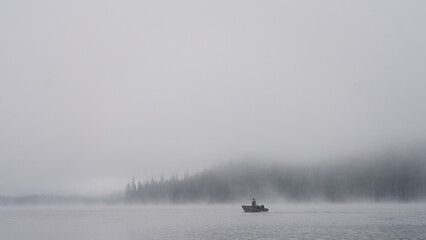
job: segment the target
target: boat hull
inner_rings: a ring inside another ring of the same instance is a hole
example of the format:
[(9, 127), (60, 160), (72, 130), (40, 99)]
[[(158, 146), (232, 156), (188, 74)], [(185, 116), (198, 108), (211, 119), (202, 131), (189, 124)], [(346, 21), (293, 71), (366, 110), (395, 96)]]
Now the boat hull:
[(251, 206), (247, 206), (243, 205), (242, 207), (245, 213), (246, 212), (268, 212), (268, 209), (263, 206), (263, 205), (255, 207)]

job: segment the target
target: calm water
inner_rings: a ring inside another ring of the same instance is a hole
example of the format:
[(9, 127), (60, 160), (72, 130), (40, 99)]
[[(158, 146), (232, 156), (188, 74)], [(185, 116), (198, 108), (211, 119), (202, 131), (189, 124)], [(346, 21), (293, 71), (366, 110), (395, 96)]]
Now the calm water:
[(66, 239), (114, 240), (125, 239), (300, 239), (426, 239), (426, 204), (373, 204), (355, 205), (351, 204), (289, 205), (284, 205), (269, 206), (270, 213), (243, 213), (241, 205), (153, 206), (70, 206), (48, 207), (0, 207), (0, 239), (32, 239), (51, 240)]

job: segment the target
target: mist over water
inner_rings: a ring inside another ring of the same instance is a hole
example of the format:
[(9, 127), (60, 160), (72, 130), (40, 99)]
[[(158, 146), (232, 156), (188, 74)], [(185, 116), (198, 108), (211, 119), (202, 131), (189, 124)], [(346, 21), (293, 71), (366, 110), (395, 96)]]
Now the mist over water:
[[(426, 191), (426, 80), (426, 26), (425, 1), (284, 1), (190, 1), (124, 1), (106, 0), (74, 1), (0, 1), (0, 239), (284, 239), (424, 239), (426, 226), (425, 199)], [(249, 205), (253, 198), (271, 210), (267, 213), (245, 214), (240, 205)]]

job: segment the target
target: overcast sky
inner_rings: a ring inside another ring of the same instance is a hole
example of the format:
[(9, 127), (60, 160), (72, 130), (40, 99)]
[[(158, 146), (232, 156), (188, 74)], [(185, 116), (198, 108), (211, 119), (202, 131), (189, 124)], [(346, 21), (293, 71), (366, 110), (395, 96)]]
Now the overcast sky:
[(377, 150), (401, 148), (426, 143), (426, 1), (150, 1), (38, 1), (0, 0), (0, 195), (18, 195), (32, 193), (100, 194), (123, 189), (130, 177), (140, 178), (199, 170), (221, 162), (250, 158), (305, 162), (345, 155), (355, 155)]

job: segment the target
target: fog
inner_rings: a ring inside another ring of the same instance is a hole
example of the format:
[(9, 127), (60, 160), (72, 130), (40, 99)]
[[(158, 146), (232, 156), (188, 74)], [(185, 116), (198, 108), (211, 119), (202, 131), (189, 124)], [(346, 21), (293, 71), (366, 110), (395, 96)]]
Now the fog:
[(426, 141), (426, 67), (426, 18), (424, 1), (320, 1), (70, 1), (0, 1), (0, 196), (19, 196), (27, 194), (61, 194), (100, 195), (123, 190), (133, 175), (141, 179), (200, 171), (218, 164), (250, 158), (260, 162), (269, 160), (281, 163), (317, 164), (344, 161), (390, 153), (404, 153), (424, 148)]
[(383, 158), (376, 159), (348, 161), (322, 163), (316, 163), (305, 166), (290, 164), (274, 164), (256, 161), (249, 161), (235, 162), (215, 167), (193, 175), (187, 174), (181, 177), (175, 175), (169, 178), (149, 179), (137, 182), (133, 178), (126, 188), (125, 197), (125, 203), (218, 203), (245, 202), (255, 196), (268, 203), (286, 200), (292, 202), (351, 202), (355, 201), (370, 202), (409, 202), (426, 200), (426, 154), (414, 156), (388, 155)]

